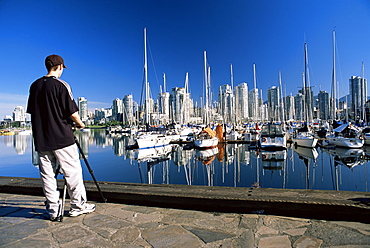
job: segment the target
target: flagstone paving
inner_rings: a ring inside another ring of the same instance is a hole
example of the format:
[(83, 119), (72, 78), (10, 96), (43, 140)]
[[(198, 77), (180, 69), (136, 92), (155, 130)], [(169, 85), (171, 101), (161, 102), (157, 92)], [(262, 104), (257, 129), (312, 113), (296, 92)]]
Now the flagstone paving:
[[(185, 248), (194, 247), (244, 247), (248, 248), (295, 247), (348, 247), (355, 248), (370, 247), (370, 224), (357, 222), (320, 220), (258, 214), (224, 213), (141, 206), (111, 203), (96, 203), (97, 207), (95, 212), (77, 217), (65, 217), (62, 222), (52, 222), (45, 219), (44, 197), (34, 196), (0, 193), (0, 247), (133, 247), (167, 247)], [(66, 210), (70, 207), (66, 203)]]

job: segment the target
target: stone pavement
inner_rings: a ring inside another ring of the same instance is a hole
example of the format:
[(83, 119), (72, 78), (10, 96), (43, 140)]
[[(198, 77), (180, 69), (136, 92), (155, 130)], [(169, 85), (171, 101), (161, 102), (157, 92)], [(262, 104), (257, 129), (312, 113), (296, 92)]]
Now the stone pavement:
[[(0, 247), (143, 247), (176, 247), (180, 248), (205, 247), (280, 247), (345, 247), (349, 248), (362, 247), (370, 247), (370, 224), (346, 221), (334, 221), (267, 215), (260, 213), (225, 213), (175, 209), (111, 203), (96, 203), (97, 207), (95, 212), (77, 217), (65, 217), (63, 222), (53, 222), (44, 219), (45, 215), (44, 197), (17, 194), (0, 193)], [(66, 210), (70, 209), (67, 199), (66, 201)]]

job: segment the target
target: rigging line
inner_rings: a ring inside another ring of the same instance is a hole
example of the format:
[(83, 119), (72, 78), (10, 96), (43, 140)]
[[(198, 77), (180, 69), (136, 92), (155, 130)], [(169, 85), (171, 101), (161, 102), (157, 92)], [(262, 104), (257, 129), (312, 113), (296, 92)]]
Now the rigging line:
[(144, 92), (145, 86), (146, 88), (145, 83), (146, 83), (145, 80), (145, 67), (143, 71), (142, 86), (140, 100), (140, 105), (138, 106), (142, 106), (143, 102)]
[(158, 88), (160, 84), (158, 78), (155, 65), (154, 62), (153, 56), (150, 45), (149, 40), (147, 37), (147, 42), (149, 50), (151, 60), (153, 65), (155, 77), (157, 82)]
[[(340, 81), (338, 82), (344, 82), (343, 80), (341, 67), (339, 53), (337, 41), (336, 42), (335, 46), (334, 50), (335, 48), (336, 57), (337, 63), (338, 61), (339, 75)], [(337, 98), (339, 99), (340, 97), (339, 92), (340, 94), (339, 89), (341, 87), (337, 87), (337, 94), (338, 92)]]

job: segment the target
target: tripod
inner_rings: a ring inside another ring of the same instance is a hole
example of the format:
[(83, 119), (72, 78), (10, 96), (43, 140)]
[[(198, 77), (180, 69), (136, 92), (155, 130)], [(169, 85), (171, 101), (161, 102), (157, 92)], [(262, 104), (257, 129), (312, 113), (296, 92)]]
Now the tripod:
[(91, 167), (80, 145), (75, 135), (75, 142), (86, 165), (90, 173), (97, 188), (104, 203), (108, 202), (107, 201), (107, 200), (103, 195), (99, 185), (94, 175), (94, 172)]
[[(87, 167), (91, 175), (103, 201), (105, 204), (107, 201), (107, 200), (103, 195), (99, 185), (94, 175), (94, 172), (91, 167), (76, 137), (73, 138), (75, 138), (75, 142), (80, 152), (81, 156), (82, 156)], [(67, 187), (66, 180), (64, 176), (64, 185), (63, 189), (62, 200), (60, 204), (59, 205), (57, 216), (55, 220), (58, 221), (62, 222), (63, 220), (65, 203)], [(57, 169), (55, 177), (57, 180), (57, 177), (60, 171), (60, 165)]]

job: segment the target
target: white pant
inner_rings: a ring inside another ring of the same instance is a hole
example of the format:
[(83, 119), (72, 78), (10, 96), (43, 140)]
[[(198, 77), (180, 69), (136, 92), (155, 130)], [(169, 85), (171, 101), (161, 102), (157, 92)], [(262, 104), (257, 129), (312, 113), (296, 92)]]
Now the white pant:
[(39, 168), (44, 192), (47, 202), (47, 210), (51, 216), (55, 217), (58, 211), (59, 204), (58, 203), (59, 197), (59, 192), (57, 189), (57, 182), (56, 177), (57, 165), (60, 165), (60, 171), (65, 177), (67, 184), (68, 193), (70, 197), (71, 208), (81, 208), (87, 200), (85, 187), (83, 183), (82, 170), (78, 152), (77, 145), (73, 143), (73, 145), (60, 149), (52, 151), (39, 152)]

